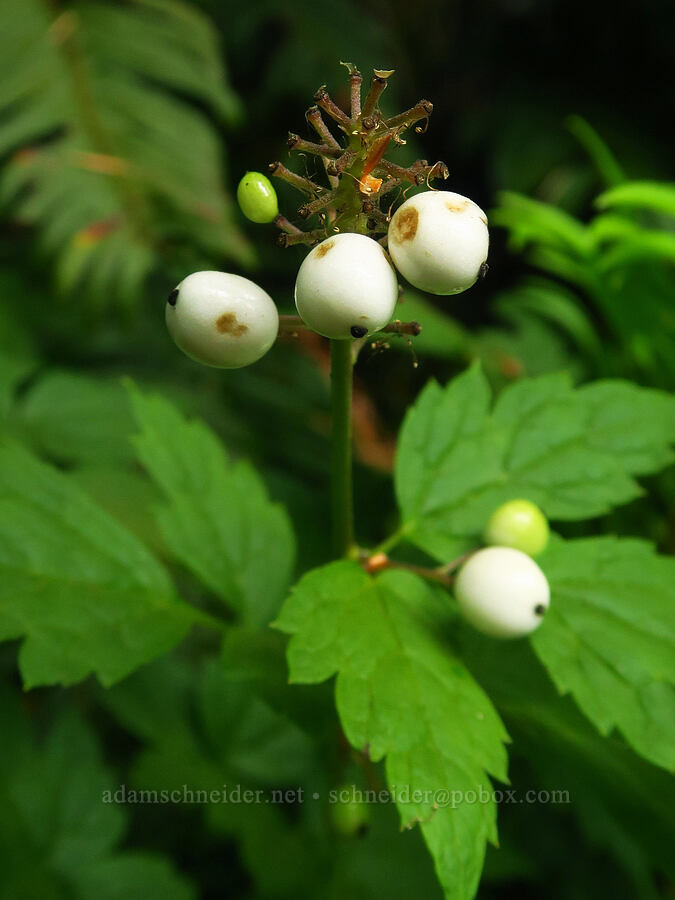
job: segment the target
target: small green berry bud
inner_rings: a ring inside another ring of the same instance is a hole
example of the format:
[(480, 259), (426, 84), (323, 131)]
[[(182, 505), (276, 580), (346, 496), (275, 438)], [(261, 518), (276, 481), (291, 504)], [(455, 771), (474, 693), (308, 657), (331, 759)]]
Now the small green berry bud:
[(240, 181), (237, 190), (237, 200), (243, 214), (251, 221), (259, 224), (272, 222), (279, 213), (276, 191), (269, 179), (264, 174), (257, 172), (247, 172)]
[(549, 538), (549, 527), (546, 517), (536, 505), (526, 499), (515, 499), (505, 503), (494, 511), (485, 528), (484, 539), (487, 544), (514, 548), (533, 556), (540, 554), (547, 546)]
[(335, 792), (336, 800), (330, 807), (330, 816), (333, 827), (337, 833), (345, 837), (360, 836), (367, 830), (370, 818), (370, 811), (367, 803), (360, 802), (356, 799), (353, 785), (346, 785)]

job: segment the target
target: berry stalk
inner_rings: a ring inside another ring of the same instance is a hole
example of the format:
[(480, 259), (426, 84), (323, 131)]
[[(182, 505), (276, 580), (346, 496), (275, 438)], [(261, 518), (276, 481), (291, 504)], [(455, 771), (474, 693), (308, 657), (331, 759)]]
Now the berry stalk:
[(331, 404), (332, 414), (331, 437), (331, 490), (332, 546), (334, 557), (339, 558), (349, 556), (353, 545), (353, 497), (352, 474), (352, 383), (353, 365), (351, 340), (332, 339), (330, 343), (331, 349)]

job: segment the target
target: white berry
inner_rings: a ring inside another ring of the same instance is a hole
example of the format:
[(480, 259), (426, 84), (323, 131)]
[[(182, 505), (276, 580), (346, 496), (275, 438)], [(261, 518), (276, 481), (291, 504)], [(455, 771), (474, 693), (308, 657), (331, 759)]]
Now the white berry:
[(255, 283), (239, 275), (214, 271), (200, 271), (187, 276), (169, 295), (165, 312), (167, 328), (178, 347), (195, 361), (218, 368), (239, 368), (257, 361), (270, 349), (278, 334), (279, 320), (276, 306), (268, 294)]
[(513, 638), (527, 635), (538, 627), (550, 602), (550, 592), (548, 582), (543, 572), (531, 557), (516, 549), (503, 547), (490, 547), (479, 551), (472, 555), (459, 571), (455, 586), (455, 595), (463, 615), (475, 628), (485, 634), (499, 638)]
[(305, 258), (298, 272), (295, 288), (295, 300), (298, 313), (309, 328), (328, 338), (344, 339), (361, 336), (379, 330), (391, 320), (398, 295), (398, 285), (395, 271), (381, 245), (367, 236), (351, 233), (333, 235), (317, 245)]
[(475, 283), (487, 258), (489, 241), (486, 214), (473, 201), (457, 193), (431, 190), (412, 196), (402, 204), (391, 219), (388, 232), (388, 248), (396, 268), (413, 286), (432, 294), (445, 295), (460, 293)]

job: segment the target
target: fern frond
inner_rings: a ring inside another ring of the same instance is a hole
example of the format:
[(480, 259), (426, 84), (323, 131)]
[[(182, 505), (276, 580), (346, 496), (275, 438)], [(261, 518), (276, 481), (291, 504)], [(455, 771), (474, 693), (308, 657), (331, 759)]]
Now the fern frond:
[(214, 30), (200, 12), (176, 0), (132, 0), (124, 5), (100, 0), (54, 8), (39, 0), (2, 0), (0, 18), (3, 52), (0, 56), (0, 156), (8, 156), (0, 186), (0, 201), (16, 220), (36, 227), (41, 247), (56, 258), (57, 281), (61, 290), (85, 295), (103, 306), (114, 300), (132, 301), (147, 275), (177, 250), (193, 249), (199, 256), (250, 265), (253, 253), (234, 223), (232, 202), (224, 187), (223, 148), (206, 108), (217, 123), (236, 124), (241, 114), (239, 103), (226, 80)]

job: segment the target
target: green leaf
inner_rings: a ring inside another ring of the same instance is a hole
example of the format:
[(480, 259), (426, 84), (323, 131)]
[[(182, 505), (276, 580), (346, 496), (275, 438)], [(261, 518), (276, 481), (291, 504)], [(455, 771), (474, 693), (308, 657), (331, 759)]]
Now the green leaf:
[(167, 860), (156, 854), (116, 850), (123, 836), (126, 816), (122, 806), (110, 800), (117, 788), (104, 765), (93, 735), (78, 716), (69, 711), (61, 715), (43, 740), (37, 744), (13, 696), (3, 690), (0, 694), (0, 726), (4, 735), (11, 736), (0, 749), (0, 839), (3, 849), (3, 897), (21, 898), (38, 897), (53, 900), (119, 900), (123, 898), (161, 896), (171, 900), (192, 900), (195, 896), (193, 889), (173, 868)]
[(210, 658), (194, 669), (178, 658), (165, 657), (134, 674), (101, 697), (104, 703), (132, 733), (145, 742), (144, 750), (136, 760), (135, 776), (143, 779), (143, 786), (159, 789), (181, 787), (186, 781), (199, 790), (223, 788), (223, 781), (248, 787), (264, 785), (295, 785), (317, 766), (309, 738), (299, 727), (258, 697), (249, 683), (231, 679), (218, 658)]
[(636, 208), (645, 209), (675, 217), (675, 184), (649, 181), (632, 181), (618, 185), (603, 193), (596, 199), (596, 204), (601, 210), (614, 207), (632, 209)]
[[(400, 300), (397, 314), (406, 321), (418, 321), (422, 326), (422, 331), (413, 341), (413, 349), (420, 354), (438, 356), (442, 358), (461, 356), (466, 354), (471, 344), (471, 337), (456, 320), (444, 313), (429, 300), (411, 290), (406, 290)], [(401, 346), (406, 347), (402, 342), (397, 342)], [(388, 341), (394, 341), (391, 336)]]
[(580, 116), (575, 115), (569, 117), (566, 121), (567, 128), (583, 147), (601, 175), (609, 186), (617, 185), (625, 180), (625, 175), (620, 165), (607, 145), (589, 123)]
[(134, 388), (131, 393), (134, 412), (141, 431), (135, 441), (139, 459), (168, 501), (156, 513), (165, 542), (174, 558), (189, 569), (222, 600), (240, 613), (243, 621), (252, 626), (266, 625), (276, 613), (289, 586), (294, 560), (294, 539), (288, 518), (281, 507), (270, 502), (260, 478), (247, 462), (231, 463), (215, 435), (201, 422), (187, 420), (167, 401), (157, 396), (144, 395)]
[(561, 692), (571, 692), (580, 708), (604, 735), (616, 727), (636, 751), (655, 764), (671, 769), (675, 768), (675, 575), (675, 559), (657, 556), (650, 544), (638, 540), (601, 537), (564, 542), (555, 538), (539, 563), (550, 581), (552, 600), (545, 622), (532, 637), (535, 650)]
[[(511, 755), (516, 770), (521, 757), (527, 760), (526, 779), (529, 788), (534, 774), (537, 788), (566, 794), (564, 806), (578, 820), (593, 846), (602, 845), (634, 880), (634, 896), (654, 897), (659, 895), (653, 888), (655, 868), (672, 878), (675, 866), (672, 856), (672, 837), (675, 832), (675, 811), (669, 801), (672, 785), (668, 773), (649, 764), (634, 753), (619, 736), (602, 737), (576, 707), (571, 697), (558, 695), (550, 681), (541, 677), (541, 667), (528, 641), (503, 642), (497, 646), (458, 621), (454, 633), (459, 639), (459, 649), (467, 665), (494, 702), (513, 739)], [(531, 826), (536, 830), (541, 820), (534, 816)], [(521, 787), (514, 778), (513, 787)]]
[(402, 514), (402, 535), (444, 562), (474, 543), (494, 508), (509, 499), (524, 497), (539, 505), (550, 519), (573, 520), (597, 516), (640, 495), (641, 489), (631, 476), (654, 472), (671, 462), (675, 400), (668, 395), (617, 381), (604, 381), (575, 391), (564, 374), (548, 375), (515, 383), (504, 390), (490, 411), (490, 391), (480, 368), (475, 365), (443, 388), (431, 381), (405, 418), (399, 441), (395, 475), (397, 495)]
[(659, 230), (641, 228), (638, 232), (625, 241), (617, 244), (603, 252), (599, 262), (600, 270), (605, 273), (618, 268), (624, 268), (628, 265), (638, 262), (648, 262), (653, 261), (663, 264), (675, 264), (675, 234)]
[(63, 462), (105, 463), (128, 461), (134, 455), (129, 439), (135, 427), (126, 392), (119, 382), (64, 372), (50, 372), (31, 389), (21, 405), (21, 414), (26, 434), (39, 451)]
[(492, 797), (488, 774), (506, 780), (505, 731), (491, 704), (459, 660), (438, 637), (443, 624), (443, 601), (421, 580), (404, 572), (387, 572), (374, 581), (357, 564), (344, 561), (311, 572), (300, 581), (285, 604), (275, 626), (292, 636), (287, 650), (291, 681), (305, 683), (321, 682), (337, 673), (336, 702), (342, 725), (349, 742), (376, 762), (386, 756), (387, 778), (405, 827), (420, 823), (447, 898), (473, 898), (482, 866), (486, 840), (496, 841), (495, 804), (459, 802), (440, 809), (451, 791), (486, 791)]
[[(6, 418), (12, 405), (16, 386), (37, 366), (37, 356), (32, 339), (26, 326), (12, 306), (5, 303), (0, 308), (0, 424)], [(1, 290), (11, 290), (13, 283), (12, 278), (5, 278), (4, 270), (0, 275)]]
[(164, 570), (139, 542), (86, 497), (66, 476), (43, 464), (15, 445), (0, 445), (0, 640), (25, 638), (19, 653), (19, 664), (26, 687), (52, 683), (73, 684), (93, 672), (107, 686), (176, 644), (186, 634), (194, 614), (190, 607), (180, 603)]
[(490, 221), (492, 225), (498, 225), (509, 229), (512, 239), (520, 248), (532, 243), (541, 243), (579, 258), (584, 259), (589, 257), (593, 248), (593, 241), (586, 227), (565, 211), (550, 205), (513, 192), (504, 191), (499, 194), (500, 207), (490, 212)]
[(602, 352), (600, 343), (590, 320), (581, 307), (577, 296), (560, 285), (537, 279), (530, 279), (514, 289), (498, 295), (495, 304), (496, 308), (504, 318), (511, 318), (515, 312), (521, 313), (525, 312), (530, 313), (554, 325), (583, 351), (593, 355)]
[(1, 198), (21, 222), (37, 225), (49, 254), (55, 256), (59, 288), (105, 306), (137, 299), (144, 279), (164, 259), (175, 259), (176, 250), (208, 254), (249, 266), (255, 259), (251, 248), (236, 224), (234, 206), (224, 184), (222, 144), (208, 112), (230, 125), (240, 118), (241, 106), (227, 82), (216, 32), (202, 12), (179, 0), (133, 0), (124, 4), (101, 2), (65, 4), (54, 10), (35, 0), (4, 0), (0, 12), (3, 53), (0, 62), (0, 113), (3, 122), (0, 155), (10, 157), (3, 171)]

